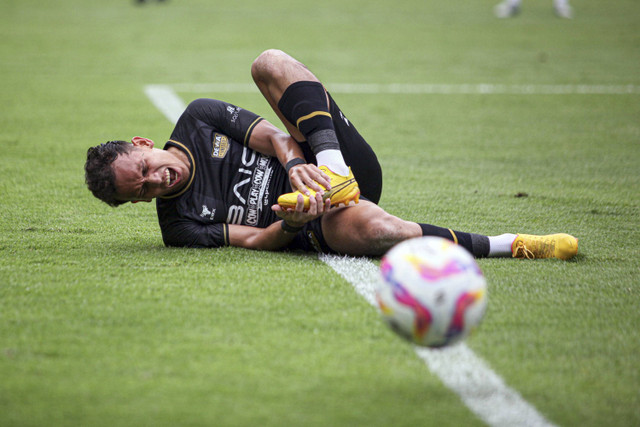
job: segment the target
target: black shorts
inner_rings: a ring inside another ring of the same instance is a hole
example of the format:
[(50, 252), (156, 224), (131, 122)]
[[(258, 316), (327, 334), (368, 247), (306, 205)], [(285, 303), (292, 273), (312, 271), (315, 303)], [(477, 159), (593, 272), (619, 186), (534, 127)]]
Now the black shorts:
[[(373, 150), (343, 113), (329, 94), (330, 112), (343, 157), (347, 165), (351, 167), (361, 192), (361, 198), (377, 204), (379, 202), (382, 190), (382, 171), (376, 155)], [(290, 248), (323, 253), (337, 253), (329, 247), (324, 239), (321, 224), (321, 217), (306, 224), (303, 229), (289, 246)], [(316, 164), (316, 159), (308, 144), (304, 141), (301, 145), (307, 162)]]

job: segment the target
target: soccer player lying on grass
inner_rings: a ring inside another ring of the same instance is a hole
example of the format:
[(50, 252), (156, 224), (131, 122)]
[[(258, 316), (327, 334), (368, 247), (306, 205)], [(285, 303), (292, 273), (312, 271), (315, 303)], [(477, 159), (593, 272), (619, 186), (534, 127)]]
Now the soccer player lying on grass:
[(87, 185), (94, 195), (114, 207), (126, 202), (150, 201), (155, 198), (159, 222), (164, 242), (167, 246), (218, 247), (227, 245), (264, 250), (295, 249), (360, 256), (380, 256), (398, 242), (418, 236), (440, 236), (460, 244), (476, 257), (502, 256), (569, 259), (577, 253), (577, 239), (564, 233), (542, 236), (506, 234), (489, 237), (403, 220), (386, 212), (377, 205), (382, 190), (382, 173), (375, 154), (317, 79), (304, 65), (279, 50), (266, 50), (254, 61), (251, 71), (257, 86), (288, 130), (287, 134), (252, 112), (221, 101), (202, 98), (192, 102), (179, 119), (169, 141), (159, 150), (149, 138), (133, 137), (132, 142), (112, 141), (88, 149), (85, 167)]

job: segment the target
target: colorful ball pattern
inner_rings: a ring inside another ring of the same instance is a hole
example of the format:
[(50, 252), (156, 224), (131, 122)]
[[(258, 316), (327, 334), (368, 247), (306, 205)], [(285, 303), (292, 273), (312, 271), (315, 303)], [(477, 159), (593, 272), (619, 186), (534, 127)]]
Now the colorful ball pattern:
[(429, 347), (441, 347), (453, 344), (463, 339), (480, 324), (486, 310), (487, 298), (487, 289), (485, 277), (472, 255), (462, 247), (442, 238), (436, 237), (421, 237), (402, 242), (394, 247), (382, 258), (380, 269), (381, 277), (375, 293), (382, 317), (397, 334), (418, 345)]

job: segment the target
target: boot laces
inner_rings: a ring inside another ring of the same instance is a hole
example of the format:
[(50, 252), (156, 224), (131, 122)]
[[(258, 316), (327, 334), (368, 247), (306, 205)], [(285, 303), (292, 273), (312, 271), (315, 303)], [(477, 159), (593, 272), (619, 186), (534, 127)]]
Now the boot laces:
[(518, 241), (520, 242), (517, 242), (515, 251), (513, 257), (518, 258), (536, 259), (535, 258), (535, 256), (533, 252), (527, 248), (523, 241)]

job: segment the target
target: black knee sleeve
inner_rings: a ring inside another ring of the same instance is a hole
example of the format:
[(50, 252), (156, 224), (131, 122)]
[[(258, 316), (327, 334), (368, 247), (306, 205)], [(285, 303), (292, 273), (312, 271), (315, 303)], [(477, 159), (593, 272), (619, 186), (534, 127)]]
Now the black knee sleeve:
[(307, 139), (316, 132), (326, 130), (334, 131), (332, 119), (328, 109), (326, 93), (322, 84), (318, 82), (310, 81), (300, 81), (292, 84), (286, 89), (278, 103), (278, 108), (286, 119), (300, 130)]

